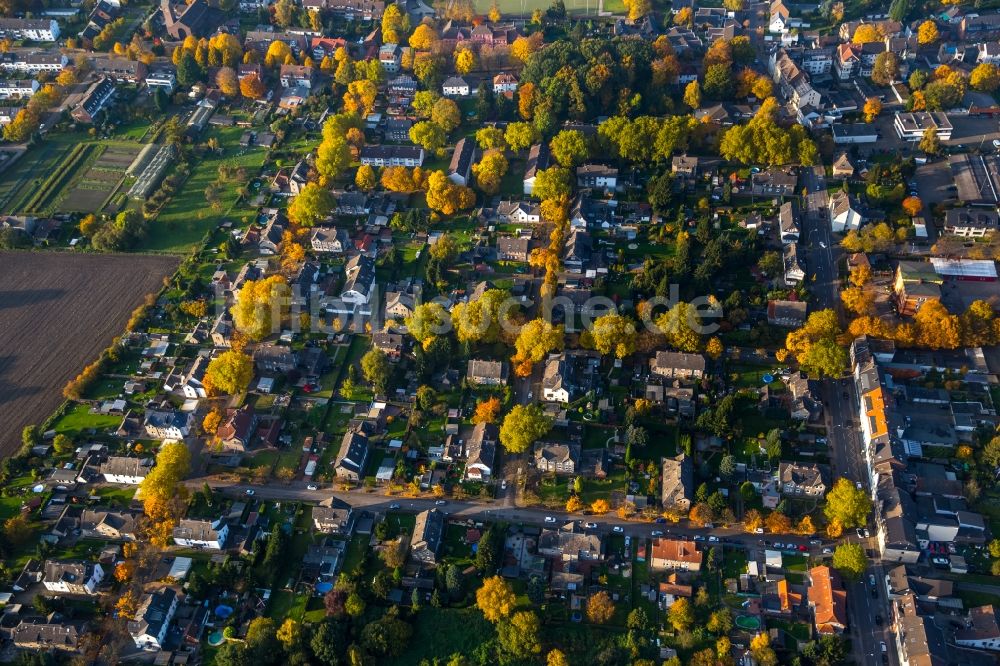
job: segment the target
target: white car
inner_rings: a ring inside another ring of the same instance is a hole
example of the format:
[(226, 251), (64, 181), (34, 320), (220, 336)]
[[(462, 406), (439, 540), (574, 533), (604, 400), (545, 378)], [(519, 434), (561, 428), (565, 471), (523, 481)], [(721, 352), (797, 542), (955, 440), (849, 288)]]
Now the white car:
[(434, 504), (439, 506), (447, 504), (447, 500), (442, 500), (444, 499), (440, 500), (437, 500)]
[(501, 486), (501, 490), (506, 490), (507, 488), (507, 480), (503, 480)]
[(245, 490), (245, 493), (247, 496), (251, 496), (255, 494), (255, 490), (250, 488), (249, 488)]
[(827, 555), (831, 554), (833, 553), (833, 549), (832, 549), (828, 547), (822, 549), (822, 554)]
[(820, 241), (819, 244), (819, 246), (823, 249), (827, 249), (827, 246), (825, 242)]
[(1000, 148), (1000, 139), (994, 139), (992, 142), (993, 146), (996, 148)]
[(389, 509), (392, 510), (396, 510), (400, 509), (400, 505), (397, 503), (393, 503), (389, 505)]
[(719, 538), (716, 536), (710, 536), (708, 539), (709, 542), (715, 543), (719, 542)]
[(546, 523), (555, 523), (556, 521), (555, 517), (550, 516), (546, 516), (544, 519), (545, 524)]
[(595, 529), (598, 527), (597, 523), (593, 522), (588, 522), (583, 525), (587, 529)]
[(663, 532), (659, 530), (655, 530), (651, 531), (650, 536), (654, 537), (658, 537), (663, 536)]
[(318, 486), (315, 484), (308, 484), (307, 486), (307, 490), (314, 491), (318, 490)]
[(624, 531), (623, 527), (619, 525), (616, 525), (612, 527), (614, 533), (623, 533)]

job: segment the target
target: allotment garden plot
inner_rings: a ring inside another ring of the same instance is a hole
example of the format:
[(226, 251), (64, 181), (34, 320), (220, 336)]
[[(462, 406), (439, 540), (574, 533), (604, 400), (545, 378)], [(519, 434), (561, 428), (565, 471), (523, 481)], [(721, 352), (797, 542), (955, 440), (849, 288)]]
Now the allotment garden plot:
[(31, 195), (25, 199), (20, 212), (36, 215), (49, 215), (55, 213), (100, 213), (120, 198), (125, 199), (120, 190), (126, 170), (139, 153), (141, 146), (130, 144), (85, 142), (76, 144), (41, 182)]

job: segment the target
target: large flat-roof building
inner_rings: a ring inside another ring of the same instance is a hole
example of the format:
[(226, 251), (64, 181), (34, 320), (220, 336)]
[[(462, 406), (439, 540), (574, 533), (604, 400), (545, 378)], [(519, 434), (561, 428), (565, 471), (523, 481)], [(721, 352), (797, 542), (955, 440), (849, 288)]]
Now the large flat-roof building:
[(927, 129), (934, 128), (938, 138), (943, 141), (951, 138), (953, 126), (944, 112), (916, 112), (902, 113), (895, 113), (894, 128), (899, 138), (907, 141), (916, 142), (920, 141)]

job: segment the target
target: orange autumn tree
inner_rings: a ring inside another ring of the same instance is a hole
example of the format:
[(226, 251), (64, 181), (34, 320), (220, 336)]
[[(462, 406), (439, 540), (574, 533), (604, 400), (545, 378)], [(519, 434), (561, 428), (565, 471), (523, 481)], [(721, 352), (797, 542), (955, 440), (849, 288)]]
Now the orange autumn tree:
[(475, 412), (472, 418), (472, 424), (487, 423), (496, 423), (499, 414), (501, 405), (498, 397), (494, 396), (477, 404)]

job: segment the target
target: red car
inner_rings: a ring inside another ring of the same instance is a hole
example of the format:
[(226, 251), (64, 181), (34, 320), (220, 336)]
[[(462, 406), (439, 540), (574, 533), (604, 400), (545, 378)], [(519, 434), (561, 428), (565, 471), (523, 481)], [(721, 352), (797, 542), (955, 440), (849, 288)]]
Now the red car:
[(805, 552), (808, 550), (807, 546), (803, 545), (799, 545), (797, 549), (801, 552)]

